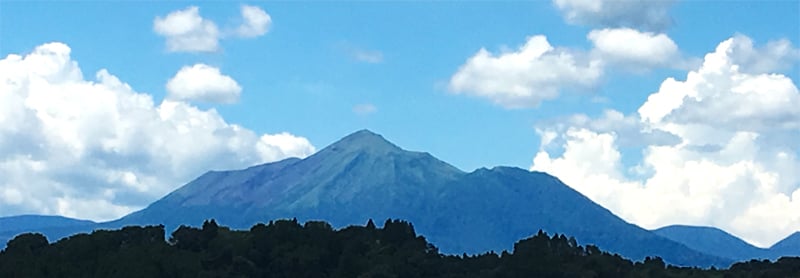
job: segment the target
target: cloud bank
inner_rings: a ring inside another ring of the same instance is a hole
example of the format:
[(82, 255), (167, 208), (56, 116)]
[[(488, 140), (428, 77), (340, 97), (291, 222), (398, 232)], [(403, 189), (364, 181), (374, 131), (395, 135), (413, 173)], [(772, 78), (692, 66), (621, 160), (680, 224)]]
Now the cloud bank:
[[(77, 62), (71, 59), (69, 46), (61, 43), (48, 43), (37, 47), (27, 55), (9, 55), (0, 61), (0, 216), (24, 214), (54, 214), (96, 220), (114, 219), (144, 206), (209, 169), (238, 168), (293, 156), (304, 157), (316, 151), (307, 139), (286, 133), (260, 135), (244, 127), (226, 122), (214, 109), (202, 110), (187, 103), (168, 99), (156, 104), (149, 94), (139, 93), (104, 69), (96, 72), (94, 80), (85, 79)], [(181, 86), (174, 86), (175, 93), (183, 94)]]
[[(627, 220), (647, 228), (655, 228), (672, 224), (708, 225), (722, 228), (758, 246), (767, 246), (800, 229), (800, 164), (798, 157), (800, 145), (796, 139), (800, 130), (800, 94), (796, 85), (789, 77), (774, 72), (783, 67), (782, 63), (751, 62), (741, 57), (781, 57), (797, 50), (778, 41), (767, 43), (766, 47), (756, 48), (748, 37), (736, 36), (722, 42), (714, 51), (706, 55), (701, 66), (689, 72), (683, 82), (669, 77), (640, 107), (637, 113), (627, 116), (612, 109), (596, 120), (580, 114), (560, 123), (541, 126), (538, 131), (542, 137), (541, 149), (534, 157), (531, 170), (545, 171), (555, 175), (574, 188)], [(633, 165), (623, 164), (623, 153), (632, 146), (641, 150), (642, 159)]]

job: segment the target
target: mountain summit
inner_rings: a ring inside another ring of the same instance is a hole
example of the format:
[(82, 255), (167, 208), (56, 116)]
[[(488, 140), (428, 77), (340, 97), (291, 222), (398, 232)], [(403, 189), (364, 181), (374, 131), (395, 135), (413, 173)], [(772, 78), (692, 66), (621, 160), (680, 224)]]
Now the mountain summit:
[(382, 154), (402, 152), (403, 150), (387, 140), (382, 136), (366, 129), (363, 129), (349, 135), (332, 144), (323, 150), (346, 152), (367, 152), (377, 154)]
[(361, 224), (370, 218), (376, 219), (397, 218), (411, 219), (417, 212), (430, 210), (436, 196), (443, 187), (456, 181), (464, 172), (426, 153), (406, 151), (389, 142), (379, 135), (366, 130), (361, 130), (345, 137), (331, 145), (304, 159), (293, 158), (235, 171), (209, 172), (140, 211), (120, 219), (121, 224), (165, 224), (169, 227), (187, 223), (201, 223), (204, 219), (215, 218), (221, 223), (240, 228), (248, 228), (252, 224), (278, 218), (323, 219), (337, 225)]

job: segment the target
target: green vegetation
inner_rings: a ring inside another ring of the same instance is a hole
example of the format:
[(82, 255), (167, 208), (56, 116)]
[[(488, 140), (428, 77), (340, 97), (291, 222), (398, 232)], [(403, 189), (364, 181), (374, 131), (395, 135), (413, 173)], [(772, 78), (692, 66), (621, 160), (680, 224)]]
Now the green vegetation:
[(164, 226), (128, 227), (113, 231), (96, 231), (90, 234), (75, 235), (51, 244), (41, 234), (22, 234), (10, 241), (6, 249), (0, 253), (0, 277), (292, 277), (551, 277), (800, 277), (800, 258), (782, 258), (776, 261), (753, 261), (735, 264), (727, 270), (668, 267), (660, 258), (651, 258), (635, 263), (618, 256), (603, 252), (594, 246), (580, 247), (574, 239), (561, 235), (549, 236), (541, 231), (536, 235), (515, 243), (513, 253), (452, 256), (440, 254), (437, 248), (416, 234), (411, 224), (403, 221), (387, 220), (382, 228), (377, 228), (371, 220), (365, 227), (353, 226), (335, 231), (328, 223), (311, 221), (302, 225), (295, 220), (281, 220), (253, 226), (249, 231), (237, 231), (219, 226), (213, 220), (205, 222), (201, 228), (180, 226), (166, 242)]

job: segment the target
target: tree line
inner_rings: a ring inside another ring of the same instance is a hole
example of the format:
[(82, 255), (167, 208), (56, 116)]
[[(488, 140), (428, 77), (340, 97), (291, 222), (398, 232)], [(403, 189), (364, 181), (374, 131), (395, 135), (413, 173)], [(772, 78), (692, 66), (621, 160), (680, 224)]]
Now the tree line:
[(165, 226), (131, 226), (116, 230), (100, 230), (87, 234), (77, 234), (50, 244), (43, 235), (35, 233), (22, 234), (9, 241), (6, 249), (0, 252), (0, 277), (282, 277), (291, 278), (348, 277), (644, 277), (800, 277), (800, 258), (784, 257), (774, 262), (757, 260), (737, 263), (726, 269), (705, 269), (670, 266), (659, 257), (647, 258), (641, 262), (633, 262), (618, 255), (605, 252), (594, 246), (579, 246), (574, 238), (556, 234), (551, 236), (541, 231), (531, 237), (518, 241), (511, 252), (488, 253), (477, 255), (444, 255), (423, 237), (416, 234), (411, 223), (388, 219), (380, 229), (371, 220), (364, 226), (352, 226), (337, 230), (326, 222), (310, 221), (303, 224), (294, 219), (273, 221), (241, 231), (220, 226), (213, 220), (205, 221), (201, 228), (181, 226), (165, 240)]

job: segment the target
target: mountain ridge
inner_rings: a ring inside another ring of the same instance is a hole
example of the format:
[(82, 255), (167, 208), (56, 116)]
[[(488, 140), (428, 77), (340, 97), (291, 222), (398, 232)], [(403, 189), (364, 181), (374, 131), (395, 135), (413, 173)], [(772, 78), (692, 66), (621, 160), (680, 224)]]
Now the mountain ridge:
[[(339, 140), (306, 158), (286, 160), (235, 171), (209, 172), (141, 210), (118, 220), (118, 224), (165, 224), (169, 229), (185, 223), (199, 223), (208, 218), (215, 218), (221, 224), (244, 229), (255, 223), (278, 218), (296, 218), (300, 220), (326, 220), (336, 227), (365, 223), (369, 219), (407, 219), (446, 253), (480, 253), (492, 250), (497, 252), (512, 248), (515, 241), (533, 234), (538, 230), (575, 236), (580, 244), (594, 244), (606, 250), (636, 259), (659, 255), (669, 262), (682, 265), (694, 264), (724, 266), (732, 261), (703, 254), (626, 222), (549, 174), (512, 167), (502, 166), (467, 173), (427, 153), (404, 150), (371, 131), (360, 130)], [(629, 237), (633, 243), (624, 242)]]
[(775, 259), (780, 256), (773, 250), (766, 248), (761, 248), (754, 246), (735, 236), (721, 229), (714, 227), (682, 225), (669, 225), (652, 231), (661, 236), (683, 244), (692, 249), (708, 254), (728, 258), (739, 261), (754, 259)]
[(22, 225), (33, 228), (41, 228), (65, 226), (80, 225), (96, 224), (96, 222), (54, 215), (37, 215), (27, 214), (25, 215), (21, 215), (5, 217), (0, 217), (0, 232), (6, 232), (13, 231), (15, 226)]
[(800, 231), (795, 232), (776, 243), (771, 246), (770, 249), (776, 252), (780, 252), (787, 253), (791, 254), (795, 256), (800, 256)]
[[(93, 228), (117, 228), (127, 225), (165, 224), (170, 231), (181, 225), (194, 225), (210, 218), (233, 228), (248, 229), (252, 224), (280, 218), (307, 220), (324, 220), (337, 227), (364, 223), (369, 219), (406, 219), (444, 251), (451, 253), (477, 253), (510, 249), (517, 240), (534, 234), (537, 230), (574, 236), (580, 244), (591, 244), (631, 259), (640, 260), (647, 256), (660, 256), (670, 263), (681, 265), (727, 267), (733, 260), (703, 253), (624, 221), (607, 209), (597, 204), (549, 174), (504, 166), (465, 172), (425, 152), (406, 151), (370, 130), (359, 130), (303, 159), (291, 158), (232, 171), (209, 171), (144, 208), (116, 220), (97, 224)], [(66, 236), (86, 227), (78, 227), (68, 231), (50, 231), (53, 236)]]

